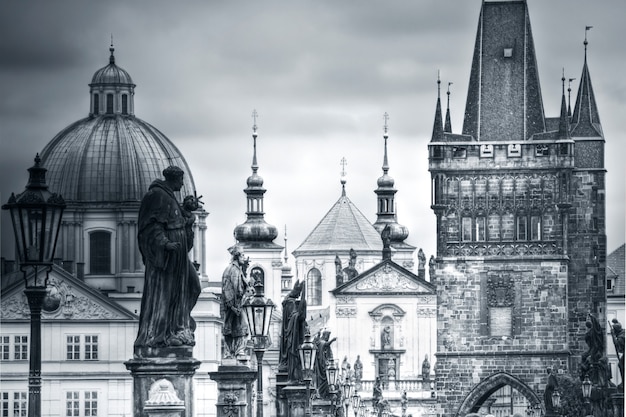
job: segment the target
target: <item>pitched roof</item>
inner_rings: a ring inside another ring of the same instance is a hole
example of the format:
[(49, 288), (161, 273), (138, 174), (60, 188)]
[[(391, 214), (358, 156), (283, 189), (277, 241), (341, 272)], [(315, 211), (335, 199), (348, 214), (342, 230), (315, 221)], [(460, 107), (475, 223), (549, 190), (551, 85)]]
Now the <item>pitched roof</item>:
[(607, 256), (606, 265), (607, 263), (607, 276), (613, 276), (615, 280), (615, 286), (614, 295), (625, 295), (625, 289), (626, 270), (625, 261), (625, 244), (623, 244)]
[(501, 2), (483, 2), (480, 14), (473, 57), (462, 133), (470, 135), (481, 141), (516, 140), (527, 140), (537, 133), (545, 131), (544, 111), (535, 52), (526, 0)]
[(600, 122), (599, 114), (592, 85), (587, 63), (586, 50), (586, 43), (585, 46), (585, 56), (581, 79), (571, 123), (572, 127), (571, 137), (603, 137), (602, 128)]
[(298, 248), (293, 252), (295, 256), (304, 252), (331, 251), (348, 251), (353, 248), (356, 252), (370, 251), (382, 251), (382, 242), (381, 237), (374, 227), (344, 193), (332, 207)]

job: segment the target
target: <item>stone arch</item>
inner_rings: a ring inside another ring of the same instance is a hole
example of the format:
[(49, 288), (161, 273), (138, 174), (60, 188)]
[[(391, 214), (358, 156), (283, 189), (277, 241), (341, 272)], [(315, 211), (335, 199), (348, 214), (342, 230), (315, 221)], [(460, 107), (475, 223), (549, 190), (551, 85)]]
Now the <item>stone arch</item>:
[(500, 372), (491, 375), (476, 385), (464, 399), (455, 416), (462, 417), (469, 413), (477, 413), (484, 402), (495, 392), (499, 389), (507, 385), (515, 389), (527, 399), (532, 404), (542, 404), (542, 401), (532, 389), (522, 381), (513, 375), (504, 372)]

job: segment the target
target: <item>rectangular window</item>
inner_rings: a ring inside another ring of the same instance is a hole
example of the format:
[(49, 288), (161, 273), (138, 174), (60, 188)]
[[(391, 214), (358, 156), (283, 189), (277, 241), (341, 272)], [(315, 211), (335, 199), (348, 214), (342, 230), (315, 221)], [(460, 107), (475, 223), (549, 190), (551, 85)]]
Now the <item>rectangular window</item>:
[(548, 145), (542, 144), (537, 144), (535, 150), (536, 150), (535, 153), (536, 156), (549, 156), (549, 149)]
[(106, 97), (106, 113), (109, 114), (113, 114), (113, 94), (107, 94)]
[(16, 335), (14, 338), (14, 360), (28, 360), (28, 336), (24, 336)]
[(90, 245), (89, 249), (90, 253), (90, 273), (95, 275), (100, 274), (111, 274), (111, 233), (104, 231), (95, 231), (89, 234), (90, 240)]
[(99, 94), (94, 94), (93, 99), (93, 112), (95, 115), (99, 114)]
[(84, 393), (84, 415), (87, 417), (93, 416), (97, 416), (97, 411), (98, 407), (97, 400), (97, 391), (88, 391)]
[(10, 358), (10, 336), (3, 336), (1, 337), (0, 338), (0, 350), (1, 360), (9, 360)]
[(3, 392), (0, 394), (1, 402), (1, 416), (4, 417), (9, 417), (9, 393), (7, 392)]
[(534, 216), (531, 216), (531, 240), (536, 241), (541, 240), (541, 229), (542, 227), (541, 216), (536, 215), (532, 215)]
[(66, 392), (66, 417), (78, 417), (80, 412), (79, 392), (76, 391), (72, 392)]
[(85, 335), (85, 360), (98, 360), (98, 335)]
[(466, 158), (467, 154), (467, 149), (464, 147), (459, 146), (455, 146), (454, 148), (453, 146), (452, 153), (454, 158)]
[(80, 360), (80, 335), (71, 335), (67, 337), (67, 360)]
[(527, 240), (527, 217), (525, 216), (521, 216), (517, 217), (517, 240), (524, 241), (522, 240)]
[(476, 240), (479, 241), (485, 241), (485, 217), (477, 217), (476, 220)]
[(569, 153), (569, 144), (565, 143), (561, 143), (559, 147), (559, 151), (560, 155), (568, 155)]
[(612, 291), (613, 289), (613, 280), (609, 278), (606, 281), (606, 290), (608, 291)]
[(469, 217), (463, 217), (462, 220), (462, 241), (472, 241), (472, 219)]
[(128, 97), (125, 93), (123, 96), (122, 94), (122, 113), (124, 114), (128, 114)]
[(13, 392), (13, 417), (27, 417), (27, 392)]
[(443, 159), (444, 155), (444, 150), (443, 146), (439, 145), (435, 145), (431, 147), (432, 151), (432, 158), (435, 159)]

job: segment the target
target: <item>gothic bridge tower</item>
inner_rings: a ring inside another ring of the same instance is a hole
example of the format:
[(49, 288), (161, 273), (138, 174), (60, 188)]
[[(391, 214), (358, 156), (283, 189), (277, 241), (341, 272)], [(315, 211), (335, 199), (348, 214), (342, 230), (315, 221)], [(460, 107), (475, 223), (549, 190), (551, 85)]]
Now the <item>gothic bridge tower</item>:
[(437, 264), (436, 279), (438, 303), (436, 382), (441, 413), (446, 416), (464, 416), (508, 395), (511, 403), (518, 402), (522, 414), (528, 404), (542, 406), (548, 368), (576, 372), (581, 353), (587, 348), (582, 340), (587, 312), (595, 314), (605, 324), (604, 264), (605, 258), (604, 140), (587, 65), (585, 40), (585, 61), (574, 112), (569, 117), (563, 91), (560, 117), (545, 118), (534, 46), (526, 1), (508, 1), (483, 1), (475, 43), (462, 134), (455, 134), (442, 124), (440, 97), (438, 97), (432, 139), (429, 145), (429, 168), (432, 180), (432, 207), (437, 219)]

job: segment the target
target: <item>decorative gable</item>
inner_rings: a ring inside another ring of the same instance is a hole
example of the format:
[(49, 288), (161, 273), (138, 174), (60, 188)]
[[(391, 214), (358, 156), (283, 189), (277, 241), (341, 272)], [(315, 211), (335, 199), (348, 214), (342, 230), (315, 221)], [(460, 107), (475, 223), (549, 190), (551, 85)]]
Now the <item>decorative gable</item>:
[[(68, 274), (56, 274), (52, 272), (49, 277), (48, 292), (43, 304), (42, 320), (138, 320), (137, 316), (117, 304)], [(3, 320), (28, 320), (31, 316), (26, 296), (23, 292), (24, 285), (17, 285), (11, 290), (4, 293), (1, 302), (1, 307)]]
[(391, 261), (385, 261), (380, 264), (361, 274), (353, 280), (346, 283), (335, 290), (335, 295), (338, 296), (342, 294), (405, 294), (409, 293), (416, 294), (423, 294), (425, 293), (434, 294), (435, 290), (433, 285), (421, 279), (414, 274)]

